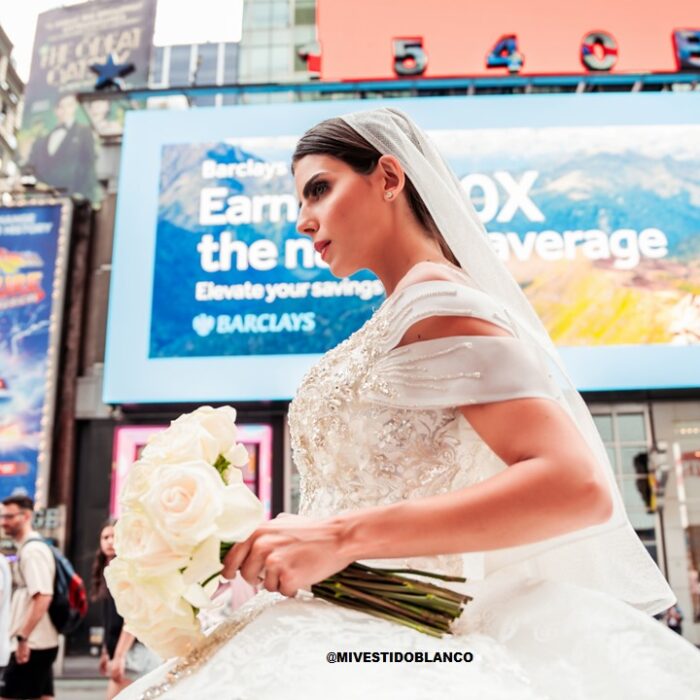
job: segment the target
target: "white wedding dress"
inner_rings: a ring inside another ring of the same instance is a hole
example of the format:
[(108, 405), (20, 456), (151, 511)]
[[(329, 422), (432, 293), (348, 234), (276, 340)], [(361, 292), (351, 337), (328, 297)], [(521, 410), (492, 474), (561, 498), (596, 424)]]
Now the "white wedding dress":
[[(556, 553), (504, 562), (503, 552), (442, 556), (390, 562), (394, 565), (468, 576), (464, 589), (473, 596), (450, 637), (439, 639), (301, 594), (295, 600), (261, 591), (210, 635), (208, 647), (184, 663), (172, 661), (125, 689), (119, 700), (160, 697), (194, 700), (347, 699), (477, 698), (481, 700), (598, 700), (651, 699), (697, 700), (700, 696), (700, 651), (632, 604), (615, 597), (614, 556), (604, 568), (592, 560), (567, 563), (566, 546)], [(428, 315), (474, 315), (508, 329), (508, 322), (482, 293), (453, 280), (414, 283), (391, 295), (362, 328), (329, 353), (308, 373), (291, 407), (289, 417), (295, 459), (302, 476), (302, 515), (323, 517), (343, 511), (454, 491), (489, 477), (506, 467), (468, 425), (456, 406), (526, 396), (554, 396), (559, 389), (537, 356), (512, 337), (446, 338), (395, 348), (409, 326)], [(435, 652), (470, 652), (474, 660), (421, 663), (362, 662), (328, 663), (328, 652), (366, 652), (425, 652), (435, 660)], [(625, 561), (639, 561), (640, 607), (649, 564), (640, 543), (640, 553), (625, 551)], [(579, 569), (590, 570), (585, 587), (576, 582)], [(654, 612), (668, 606), (667, 600), (644, 604)]]

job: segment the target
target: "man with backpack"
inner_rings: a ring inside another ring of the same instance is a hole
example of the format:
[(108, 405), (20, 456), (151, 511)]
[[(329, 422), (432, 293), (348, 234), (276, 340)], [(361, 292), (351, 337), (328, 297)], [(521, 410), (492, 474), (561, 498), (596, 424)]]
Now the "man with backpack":
[(52, 667), (58, 652), (58, 633), (51, 620), (48, 611), (53, 598), (56, 569), (54, 554), (32, 526), (34, 504), (31, 498), (24, 496), (11, 496), (3, 500), (1, 518), (5, 533), (15, 541), (17, 548), (17, 559), (13, 568), (15, 589), (12, 596), (10, 633), (12, 654), (5, 673), (1, 699), (53, 700), (54, 693)]

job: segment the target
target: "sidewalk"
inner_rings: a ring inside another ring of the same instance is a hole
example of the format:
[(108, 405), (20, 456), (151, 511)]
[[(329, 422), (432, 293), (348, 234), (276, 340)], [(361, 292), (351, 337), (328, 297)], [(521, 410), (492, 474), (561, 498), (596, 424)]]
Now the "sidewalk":
[(56, 678), (55, 684), (56, 700), (104, 700), (106, 694), (107, 680), (98, 675), (98, 658), (87, 656), (66, 656), (64, 662), (63, 675)]

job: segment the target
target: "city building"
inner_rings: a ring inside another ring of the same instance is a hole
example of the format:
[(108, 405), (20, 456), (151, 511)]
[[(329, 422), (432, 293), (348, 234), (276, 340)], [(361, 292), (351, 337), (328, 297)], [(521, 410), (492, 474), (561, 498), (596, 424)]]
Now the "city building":
[(15, 175), (18, 171), (16, 160), (17, 154), (17, 134), (24, 84), (17, 74), (12, 57), (13, 44), (0, 26), (0, 177)]

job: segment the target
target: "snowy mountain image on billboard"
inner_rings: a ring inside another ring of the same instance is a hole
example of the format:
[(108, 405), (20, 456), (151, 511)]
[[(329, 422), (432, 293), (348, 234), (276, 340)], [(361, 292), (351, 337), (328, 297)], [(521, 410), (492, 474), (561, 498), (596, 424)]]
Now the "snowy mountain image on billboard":
[(494, 249), (515, 275), (558, 346), (580, 346), (670, 343), (683, 345), (700, 343), (700, 126), (689, 125), (619, 127), (567, 127), (532, 129), (486, 129), (430, 132), (446, 155), (483, 220)]

